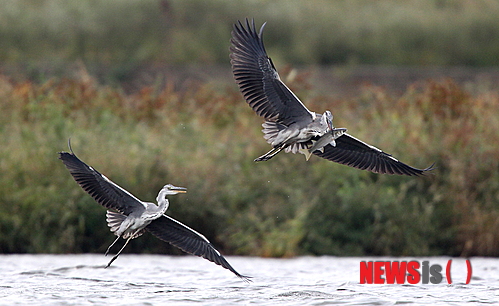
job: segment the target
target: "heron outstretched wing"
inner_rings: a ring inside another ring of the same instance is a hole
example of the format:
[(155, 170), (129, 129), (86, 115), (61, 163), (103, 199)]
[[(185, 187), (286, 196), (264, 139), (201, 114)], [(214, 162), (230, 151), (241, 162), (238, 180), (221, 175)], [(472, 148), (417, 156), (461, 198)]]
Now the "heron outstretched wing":
[(247, 102), (257, 114), (269, 121), (279, 122), (288, 126), (295, 122), (301, 121), (312, 120), (313, 115), (294, 94), (281, 80), (271, 60), (267, 55), (264, 46), (262, 38), (262, 34), (265, 24), (261, 28), (259, 33), (257, 33), (254, 21), (251, 22), (246, 18), (246, 28), (239, 20), (234, 26), (231, 39), (230, 56), (234, 77), (243, 95)]
[(174, 219), (164, 214), (163, 216), (151, 222), (146, 228), (151, 233), (156, 237), (177, 247), (188, 253), (205, 258), (206, 259), (229, 270), (239, 277), (246, 280), (249, 278), (242, 275), (237, 272), (203, 235)]
[(367, 170), (375, 173), (386, 174), (394, 174), (414, 176), (422, 175), (424, 172), (432, 170), (433, 166), (423, 169), (414, 168), (397, 160), (389, 154), (346, 133), (336, 139), (336, 146), (326, 145), (323, 152), (319, 151), (312, 152), (313, 154), (331, 161), (346, 165), (363, 170)]
[(113, 182), (93, 168), (89, 166), (79, 159), (74, 153), (60, 152), (59, 157), (71, 174), (77, 183), (97, 202), (108, 209), (114, 209), (128, 216), (132, 212), (141, 209), (145, 209), (145, 207), (140, 200)]

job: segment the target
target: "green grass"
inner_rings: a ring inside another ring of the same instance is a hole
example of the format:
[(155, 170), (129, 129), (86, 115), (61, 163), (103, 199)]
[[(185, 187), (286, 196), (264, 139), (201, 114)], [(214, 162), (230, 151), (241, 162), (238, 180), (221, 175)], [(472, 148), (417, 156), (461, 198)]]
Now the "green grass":
[[(316, 95), (306, 76), (300, 76), (290, 83), (312, 110), (333, 109), (336, 127), (348, 127), (350, 133), (391, 153), (406, 163), (423, 168), (435, 161), (437, 167), (431, 174), (420, 178), (378, 175), (336, 164), (314, 157), (307, 163), (302, 155), (280, 154), (269, 162), (254, 164), (253, 159), (269, 149), (260, 132), (260, 120), (234, 89), (213, 89), (210, 84), (200, 84), (179, 92), (169, 85), (162, 89), (147, 87), (136, 93), (127, 95), (120, 88), (100, 85), (83, 72), (77, 79), (51, 79), (43, 83), (17, 82), (0, 75), (0, 229), (0, 252), (44, 252), (55, 253), (78, 252), (103, 252), (113, 239), (105, 223), (105, 211), (78, 187), (57, 157), (57, 151), (67, 150), (67, 141), (70, 137), (73, 149), (80, 158), (143, 200), (154, 201), (158, 190), (167, 183), (188, 187), (188, 194), (172, 197), (168, 214), (203, 233), (227, 254), (270, 256), (289, 256), (305, 254), (362, 255), (499, 255), (498, 207), (499, 189), (498, 165), (499, 92), (485, 89), (466, 91), (451, 80), (414, 84), (399, 96), (376, 87), (365, 87), (357, 97), (342, 99)], [(148, 234), (130, 244), (129, 252), (175, 252)]]
[(499, 65), (499, 42), (495, 38), (499, 36), (499, 3), (494, 0), (467, 1), (463, 0), (396, 0), (347, 0), (279, 1), (177, 0), (161, 1), (151, 0), (93, 1), (31, 0), (0, 0), (0, 63), (21, 65), (35, 77), (42, 77), (45, 69), (63, 74), (65, 65), (79, 59), (90, 69), (98, 71), (105, 65), (110, 78), (118, 79), (126, 77), (136, 66), (154, 63), (170, 64), (189, 63), (227, 63), (228, 47), (232, 25), (238, 19), (255, 18), (258, 26), (266, 21), (265, 42), (276, 63), (283, 61), (298, 64), (322, 64), (448, 65), (495, 66)]

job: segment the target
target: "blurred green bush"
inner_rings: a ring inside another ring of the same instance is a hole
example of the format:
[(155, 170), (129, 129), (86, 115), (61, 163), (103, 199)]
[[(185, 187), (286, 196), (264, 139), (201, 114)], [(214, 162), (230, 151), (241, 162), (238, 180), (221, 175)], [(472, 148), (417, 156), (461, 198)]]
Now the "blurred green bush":
[[(67, 150), (67, 141), (70, 137), (73, 149), (80, 158), (143, 200), (154, 201), (158, 190), (167, 183), (188, 187), (188, 194), (172, 197), (168, 214), (203, 233), (227, 254), (270, 256), (289, 256), (305, 254), (362, 255), (499, 255), (499, 107), (499, 92), (492, 90), (478, 90), (472, 94), (450, 80), (413, 84), (402, 95), (395, 95), (375, 86), (364, 87), (357, 97), (343, 99), (316, 95), (304, 76), (285, 81), (297, 91), (309, 108), (318, 111), (331, 109), (335, 117), (335, 126), (348, 128), (350, 133), (393, 154), (408, 164), (423, 168), (435, 161), (437, 167), (430, 175), (418, 178), (372, 174), (312, 157), (308, 163), (302, 155), (281, 154), (269, 162), (254, 164), (253, 159), (269, 149), (260, 132), (261, 119), (255, 115), (235, 89), (215, 89), (209, 84), (192, 85), (184, 90), (177, 90), (168, 84), (164, 88), (146, 87), (133, 94), (126, 94), (119, 88), (100, 85), (83, 71), (76, 79), (51, 79), (39, 84), (28, 81), (18, 82), (0, 74), (0, 252), (66, 253), (71, 252), (103, 252), (114, 238), (105, 225), (105, 211), (78, 187), (57, 157), (57, 151)], [(131, 243), (128, 252), (171, 252), (167, 245), (148, 235)]]
[(196, 0), (131, 0), (109, 1), (21, 0), (0, 0), (0, 63), (25, 65), (28, 70), (47, 63), (54, 70), (68, 62), (81, 60), (88, 68), (106, 66), (117, 79), (137, 65), (145, 63), (227, 63), (228, 47), (232, 25), (238, 19), (255, 18), (258, 26), (267, 20), (268, 26), (265, 32), (266, 45), (273, 55), (274, 61), (314, 64), (456, 65), (483, 66), (497, 66), (499, 62), (499, 18), (499, 2), (492, 0), (469, 1), (465, 0), (315, 0), (309, 1), (287, 0), (268, 1)]

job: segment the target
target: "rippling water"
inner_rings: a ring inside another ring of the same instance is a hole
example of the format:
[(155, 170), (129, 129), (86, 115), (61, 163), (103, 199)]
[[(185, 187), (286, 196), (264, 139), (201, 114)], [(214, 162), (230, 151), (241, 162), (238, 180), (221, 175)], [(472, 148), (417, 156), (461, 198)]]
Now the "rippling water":
[(499, 302), (499, 259), (481, 258), (472, 258), (473, 276), (469, 285), (464, 284), (467, 273), (464, 259), (453, 259), (451, 271), (453, 284), (449, 285), (444, 278), (441, 284), (391, 285), (359, 284), (360, 261), (392, 260), (429, 260), (431, 264), (440, 264), (444, 268), (450, 258), (375, 258), (301, 257), (290, 259), (270, 259), (247, 257), (228, 257), (228, 260), (239, 273), (252, 276), (253, 283), (246, 283), (224, 269), (198, 257), (191, 256), (121, 255), (109, 269), (103, 269), (109, 258), (99, 254), (85, 255), (0, 255), (0, 305), (226, 305), (392, 305), (396, 304), (431, 305), (454, 305), (491, 304)]

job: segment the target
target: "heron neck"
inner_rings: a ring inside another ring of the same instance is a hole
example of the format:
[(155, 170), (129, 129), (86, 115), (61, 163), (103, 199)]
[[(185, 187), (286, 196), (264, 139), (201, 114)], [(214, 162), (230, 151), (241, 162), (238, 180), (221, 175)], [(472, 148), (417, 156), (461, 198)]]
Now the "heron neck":
[(169, 201), (166, 198), (167, 194), (168, 195), (167, 191), (161, 190), (158, 195), (156, 199), (158, 204), (158, 210), (162, 215), (167, 210), (169, 205)]

